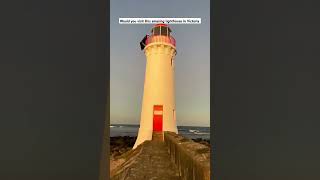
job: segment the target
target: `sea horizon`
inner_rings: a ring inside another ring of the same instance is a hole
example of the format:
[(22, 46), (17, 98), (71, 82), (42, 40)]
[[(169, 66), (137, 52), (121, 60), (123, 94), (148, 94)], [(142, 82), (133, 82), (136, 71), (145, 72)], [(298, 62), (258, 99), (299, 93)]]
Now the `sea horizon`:
[[(177, 127), (197, 127), (210, 128), (210, 126), (206, 126), (194, 125), (177, 125)], [(122, 124), (124, 123), (116, 124), (111, 124), (110, 122), (110, 126), (124, 125), (131, 126), (138, 126), (141, 124)]]
[[(210, 140), (210, 127), (198, 126), (177, 126), (178, 130), (178, 134), (179, 134), (191, 139), (198, 139), (198, 138)], [(139, 124), (110, 124), (110, 137), (123, 136), (137, 137), (139, 126)]]

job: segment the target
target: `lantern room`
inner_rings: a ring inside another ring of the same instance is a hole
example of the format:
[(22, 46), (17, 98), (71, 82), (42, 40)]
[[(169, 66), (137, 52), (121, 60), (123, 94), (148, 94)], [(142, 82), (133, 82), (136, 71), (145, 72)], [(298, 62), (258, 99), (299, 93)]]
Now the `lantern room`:
[(163, 24), (157, 24), (152, 28), (151, 32), (153, 36), (154, 35), (155, 37), (155, 35), (170, 36), (171, 30), (168, 26), (169, 25)]
[(171, 35), (171, 30), (167, 24), (156, 24), (151, 30), (151, 34), (144, 37), (140, 43), (141, 50), (144, 50), (146, 46), (152, 43), (161, 43), (168, 44), (175, 47), (176, 46), (176, 42), (174, 38)]

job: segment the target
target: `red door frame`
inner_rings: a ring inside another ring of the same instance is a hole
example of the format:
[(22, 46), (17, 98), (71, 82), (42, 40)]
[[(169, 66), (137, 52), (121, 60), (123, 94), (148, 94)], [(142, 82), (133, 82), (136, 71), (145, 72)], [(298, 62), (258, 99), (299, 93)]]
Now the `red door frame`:
[(154, 105), (153, 110), (153, 131), (160, 132), (164, 131), (163, 130), (163, 105)]

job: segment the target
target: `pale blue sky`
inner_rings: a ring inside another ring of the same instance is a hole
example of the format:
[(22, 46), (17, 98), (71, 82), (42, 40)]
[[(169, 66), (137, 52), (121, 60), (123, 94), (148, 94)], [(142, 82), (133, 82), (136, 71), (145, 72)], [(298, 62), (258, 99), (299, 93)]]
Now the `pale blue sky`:
[(139, 124), (140, 118), (146, 59), (144, 53), (140, 49), (139, 43), (146, 34), (150, 32), (152, 25), (130, 25), (118, 24), (118, 17), (137, 17), (150, 18), (165, 17), (170, 18), (179, 17), (202, 18), (202, 24), (198, 25), (169, 25), (173, 31), (173, 35), (177, 42), (177, 51), (175, 72), (176, 88), (176, 101), (177, 125), (204, 126), (209, 126), (210, 122), (210, 11), (209, 0), (123, 0), (111, 0), (110, 29), (110, 107), (110, 112), (111, 124)]

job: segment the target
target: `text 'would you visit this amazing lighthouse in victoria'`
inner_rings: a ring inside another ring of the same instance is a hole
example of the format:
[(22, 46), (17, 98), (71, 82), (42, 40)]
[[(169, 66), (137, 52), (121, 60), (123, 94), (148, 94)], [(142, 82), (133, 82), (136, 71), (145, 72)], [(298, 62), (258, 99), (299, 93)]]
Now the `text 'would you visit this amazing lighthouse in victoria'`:
[(158, 140), (163, 141), (164, 136), (163, 132), (168, 131), (178, 133), (176, 123), (175, 100), (175, 88), (174, 71), (175, 63), (174, 63), (176, 52), (176, 44), (175, 40), (171, 35), (171, 29), (165, 24), (156, 24), (151, 31), (151, 35), (146, 35), (140, 43), (141, 48), (144, 52), (146, 56), (146, 67), (142, 105), (141, 113), (140, 126), (137, 139), (133, 148), (135, 148), (140, 144), (147, 140)]

